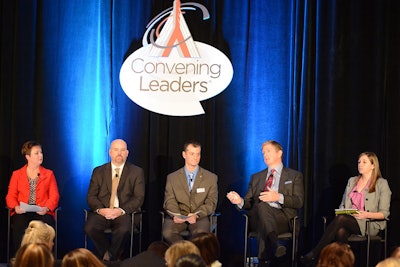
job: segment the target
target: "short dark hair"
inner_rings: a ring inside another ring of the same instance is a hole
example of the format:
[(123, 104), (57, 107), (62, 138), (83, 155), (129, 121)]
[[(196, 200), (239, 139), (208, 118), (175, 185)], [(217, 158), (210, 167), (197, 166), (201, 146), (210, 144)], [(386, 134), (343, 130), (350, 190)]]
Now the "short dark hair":
[(195, 140), (190, 140), (186, 142), (185, 143), (183, 147), (183, 151), (187, 151), (186, 150), (189, 145), (191, 145), (195, 147), (201, 147), (201, 143)]
[(153, 252), (162, 258), (164, 258), (166, 250), (167, 250), (169, 246), (166, 242), (162, 241), (154, 241), (149, 245), (147, 250)]
[(41, 144), (36, 141), (28, 141), (24, 143), (22, 147), (21, 152), (22, 156), (29, 155), (30, 155), (32, 147), (36, 146), (40, 146), (41, 148)]

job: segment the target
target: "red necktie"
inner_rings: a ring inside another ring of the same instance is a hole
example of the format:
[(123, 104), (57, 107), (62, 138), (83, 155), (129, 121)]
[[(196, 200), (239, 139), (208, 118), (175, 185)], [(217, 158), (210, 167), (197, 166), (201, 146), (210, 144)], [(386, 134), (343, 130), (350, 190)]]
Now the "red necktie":
[(272, 169), (270, 175), (267, 180), (263, 191), (267, 191), (268, 190), (267, 188), (272, 186), (274, 175), (273, 177), (275, 170), (276, 169)]

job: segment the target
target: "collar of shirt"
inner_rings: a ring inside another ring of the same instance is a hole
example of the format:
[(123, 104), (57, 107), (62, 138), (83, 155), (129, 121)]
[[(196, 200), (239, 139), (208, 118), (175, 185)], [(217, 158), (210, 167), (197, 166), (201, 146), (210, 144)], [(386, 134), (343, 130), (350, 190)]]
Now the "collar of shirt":
[(121, 176), (123, 168), (124, 168), (125, 163), (124, 163), (120, 166), (118, 166), (118, 167), (111, 163), (112, 173), (112, 177), (114, 178), (116, 173), (115, 170), (115, 168), (119, 168), (120, 169), (119, 172), (119, 176)]
[(195, 167), (197, 168), (192, 172), (189, 172), (185, 166), (184, 168), (185, 172), (188, 182), (190, 178), (189, 177), (189, 173), (193, 173), (193, 181), (194, 181), (196, 177), (199, 170), (199, 167)]

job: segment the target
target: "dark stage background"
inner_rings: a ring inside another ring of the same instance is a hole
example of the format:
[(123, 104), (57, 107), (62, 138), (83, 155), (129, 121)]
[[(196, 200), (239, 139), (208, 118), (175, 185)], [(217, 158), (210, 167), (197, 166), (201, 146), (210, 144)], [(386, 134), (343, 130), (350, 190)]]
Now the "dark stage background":
[[(166, 175), (182, 166), (181, 148), (185, 140), (195, 138), (203, 144), (201, 165), (219, 175), (219, 236), (223, 251), (222, 262), (230, 267), (239, 258), (243, 247), (243, 219), (225, 198), (226, 191), (233, 190), (245, 194), (250, 174), (265, 168), (259, 145), (268, 138), (278, 140), (284, 147), (284, 165), (303, 171), (307, 196), (303, 212), (304, 224), (299, 251), (305, 251), (319, 238), (321, 226), (320, 215), (331, 215), (334, 208), (338, 206), (347, 178), (357, 174), (357, 157), (361, 151), (374, 151), (379, 156), (383, 175), (387, 178), (393, 192), (390, 225), (390, 247), (400, 244), (400, 234), (394, 225), (399, 225), (399, 216), (400, 90), (400, 0), (283, 0), (247, 1), (242, 0), (196, 1), (206, 6), (212, 18), (202, 22), (200, 10), (186, 12), (185, 19), (195, 40), (210, 44), (225, 53), (233, 63), (234, 79), (225, 91), (213, 98), (202, 102), (206, 114), (192, 117), (170, 117), (149, 112), (132, 102), (122, 90), (119, 81), (119, 72), (123, 59), (139, 47), (148, 22), (155, 16), (172, 5), (173, 0), (117, 0), (113, 1), (75, 0), (64, 1), (0, 0), (0, 176), (0, 206), (5, 206), (5, 197), (12, 170), (20, 168), (24, 162), (19, 150), (26, 140), (35, 139), (42, 143), (45, 156), (44, 166), (55, 171), (60, 190), (59, 257), (72, 249), (83, 246), (83, 223), (87, 189), (92, 169), (108, 160), (108, 147), (111, 140), (121, 137), (128, 142), (130, 153), (129, 160), (145, 169), (146, 179), (144, 246), (160, 237), (160, 219)], [(1, 212), (1, 261), (5, 262), (6, 212), (5, 208)]]

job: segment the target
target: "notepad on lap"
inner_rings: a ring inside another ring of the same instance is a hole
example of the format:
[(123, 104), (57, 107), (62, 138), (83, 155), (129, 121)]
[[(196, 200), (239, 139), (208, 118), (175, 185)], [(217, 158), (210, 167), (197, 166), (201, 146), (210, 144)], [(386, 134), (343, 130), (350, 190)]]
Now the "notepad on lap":
[(357, 209), (335, 209), (335, 214), (338, 215), (343, 214), (347, 214), (352, 215), (350, 214), (355, 214), (359, 213), (359, 210)]

